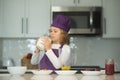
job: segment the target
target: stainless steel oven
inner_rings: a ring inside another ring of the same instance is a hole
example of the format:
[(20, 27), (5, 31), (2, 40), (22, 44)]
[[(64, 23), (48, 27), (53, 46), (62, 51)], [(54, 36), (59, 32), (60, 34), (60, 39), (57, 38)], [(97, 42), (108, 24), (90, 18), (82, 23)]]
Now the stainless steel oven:
[(64, 7), (56, 6), (52, 6), (51, 9), (51, 22), (55, 16), (59, 14), (65, 15), (70, 17), (72, 21), (72, 26), (69, 32), (69, 34), (90, 34), (101, 35), (102, 33), (102, 8), (100, 7)]

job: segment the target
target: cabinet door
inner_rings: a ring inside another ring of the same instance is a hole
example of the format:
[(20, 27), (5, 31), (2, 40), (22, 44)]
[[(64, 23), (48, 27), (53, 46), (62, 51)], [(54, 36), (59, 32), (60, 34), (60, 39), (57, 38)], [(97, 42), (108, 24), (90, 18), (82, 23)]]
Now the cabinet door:
[(51, 5), (54, 6), (75, 6), (76, 2), (76, 0), (51, 0)]
[(23, 36), (22, 32), (23, 34), (23, 27), (24, 23), (23, 22), (24, 18), (23, 20), (24, 14), (24, 0), (3, 0), (3, 15), (4, 13), (3, 18), (3, 25), (2, 29), (3, 27), (2, 32), (3, 37), (18, 37)]
[(104, 31), (103, 29), (104, 32), (103, 37), (114, 38), (120, 38), (120, 8), (119, 10), (120, 4), (119, 5), (120, 1), (120, 0), (103, 0), (103, 4), (104, 14), (104, 27), (103, 25), (104, 29), (103, 27)]
[(102, 6), (102, 0), (78, 0), (77, 3), (78, 3), (77, 6)]
[(52, 0), (52, 5), (55, 6), (102, 6), (102, 0)]
[(50, 1), (48, 0), (28, 0), (27, 9), (26, 16), (27, 14), (26, 19), (27, 19), (26, 22), (27, 23), (26, 28), (27, 28), (26, 31), (27, 35), (26, 33), (26, 37), (38, 37), (44, 35), (48, 30), (50, 26)]

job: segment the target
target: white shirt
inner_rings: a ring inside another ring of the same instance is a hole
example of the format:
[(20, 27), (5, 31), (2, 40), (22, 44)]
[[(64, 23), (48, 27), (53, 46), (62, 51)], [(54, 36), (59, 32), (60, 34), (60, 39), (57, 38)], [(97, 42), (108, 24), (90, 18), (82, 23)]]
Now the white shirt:
[(68, 64), (67, 61), (68, 61), (70, 57), (70, 51), (71, 53), (70, 48), (70, 46), (68, 45), (63, 45), (61, 53), (60, 52), (59, 57), (56, 56), (52, 50), (53, 49), (58, 49), (58, 51), (61, 45), (59, 44), (52, 44), (52, 49), (48, 50), (47, 52), (43, 51), (40, 52), (40, 54), (33, 53), (32, 60), (31, 58), (31, 63), (37, 65), (35, 64), (39, 64), (41, 59), (42, 59), (42, 58), (45, 53), (55, 68), (58, 69), (62, 66)]

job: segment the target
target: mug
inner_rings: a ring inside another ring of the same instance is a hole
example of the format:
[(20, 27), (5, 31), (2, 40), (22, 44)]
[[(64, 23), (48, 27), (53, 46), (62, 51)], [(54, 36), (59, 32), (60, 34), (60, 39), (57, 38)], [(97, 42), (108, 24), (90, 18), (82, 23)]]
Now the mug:
[(44, 50), (44, 41), (43, 43), (42, 38), (41, 38), (39, 39), (38, 40), (36, 46), (38, 49), (43, 50)]

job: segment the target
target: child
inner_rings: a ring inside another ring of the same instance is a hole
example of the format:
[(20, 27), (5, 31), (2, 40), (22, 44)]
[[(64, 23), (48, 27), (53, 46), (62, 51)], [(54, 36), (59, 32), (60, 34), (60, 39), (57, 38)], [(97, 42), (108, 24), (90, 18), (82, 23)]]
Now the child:
[(70, 55), (69, 37), (68, 32), (71, 26), (71, 21), (69, 17), (61, 15), (57, 15), (54, 19), (49, 31), (49, 35), (51, 40), (50, 42), (49, 38), (44, 38), (43, 40), (45, 48), (45, 51), (42, 51), (37, 48), (36, 48), (32, 57), (31, 62), (33, 64), (38, 64), (40, 65), (40, 69), (58, 70), (59, 69), (64, 65), (66, 65), (69, 59)]

